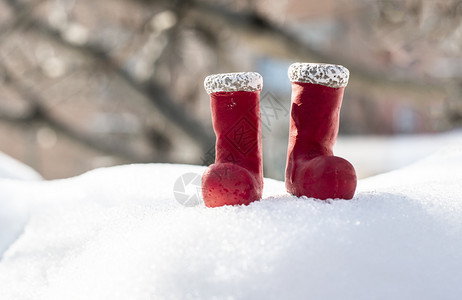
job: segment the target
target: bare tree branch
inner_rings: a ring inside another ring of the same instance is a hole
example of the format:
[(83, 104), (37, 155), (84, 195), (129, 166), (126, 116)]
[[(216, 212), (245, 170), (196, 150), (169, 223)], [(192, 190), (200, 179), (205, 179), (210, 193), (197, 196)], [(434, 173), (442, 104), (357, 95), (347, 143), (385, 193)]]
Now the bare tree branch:
[[(126, 83), (145, 97), (162, 113), (166, 116), (166, 119), (180, 128), (187, 134), (204, 150), (208, 149), (214, 142), (214, 137), (204, 126), (182, 107), (173, 100), (170, 94), (165, 88), (154, 81), (144, 82), (140, 82), (131, 74), (126, 70), (120, 66), (120, 64), (109, 55), (107, 51), (98, 45), (92, 44), (86, 44), (82, 45), (73, 43), (65, 39), (62, 35), (60, 31), (41, 21), (31, 17), (29, 20), (29, 29), (37, 31), (51, 39), (66, 47), (93, 58), (104, 64), (122, 78)], [(17, 1), (9, 0), (9, 3), (15, 11), (21, 11), (22, 7)]]
[[(17, 10), (15, 10), (15, 16), (14, 20), (1, 28), (0, 29), (0, 44), (13, 32), (18, 28), (27, 23), (30, 16), (36, 7), (45, 0), (38, 0), (26, 6), (23, 6)], [(11, 7), (15, 1), (11, 0), (6, 1)]]
[(51, 128), (77, 142), (90, 148), (134, 162), (150, 162), (154, 160), (154, 156), (141, 155), (125, 144), (108, 141), (92, 135), (81, 132), (52, 115), (43, 104), (43, 99), (27, 87), (7, 69), (5, 65), (0, 65), (5, 75), (6, 83), (12, 88), (25, 100), (29, 102), (30, 107), (26, 113), (19, 115), (14, 115), (3, 112), (0, 113), (0, 120), (12, 123), (25, 124), (35, 122), (43, 122)]

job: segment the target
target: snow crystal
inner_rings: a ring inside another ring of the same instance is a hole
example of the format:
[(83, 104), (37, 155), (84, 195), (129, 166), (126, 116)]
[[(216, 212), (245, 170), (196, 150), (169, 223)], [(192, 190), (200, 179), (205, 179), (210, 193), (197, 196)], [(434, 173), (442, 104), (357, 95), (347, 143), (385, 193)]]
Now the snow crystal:
[(182, 174), (193, 172), (201, 174), (205, 168), (196, 166), (159, 164), (122, 166), (96, 170), (75, 178), (48, 182), (25, 182), (0, 180), (0, 210), (10, 212), (8, 220), (1, 215), (0, 242), (10, 230), (14, 233), (0, 263), (0, 294), (3, 299), (258, 299), (458, 299), (462, 293), (462, 250), (462, 147), (457, 146), (426, 159), (410, 167), (360, 181), (354, 200), (320, 200), (293, 197), (286, 194), (282, 182), (265, 179), (264, 199), (248, 206), (207, 208), (202, 204), (192, 207), (183, 206), (174, 198), (173, 185)]

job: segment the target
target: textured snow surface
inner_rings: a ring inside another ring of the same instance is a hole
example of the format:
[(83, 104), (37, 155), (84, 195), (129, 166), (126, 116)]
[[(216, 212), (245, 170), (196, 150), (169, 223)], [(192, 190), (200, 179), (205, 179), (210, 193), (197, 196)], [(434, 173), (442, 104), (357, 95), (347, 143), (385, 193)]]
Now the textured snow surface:
[(335, 88), (346, 87), (348, 83), (349, 77), (349, 70), (343, 66), (339, 65), (326, 64), (322, 63), (293, 63), (288, 70), (288, 76), (291, 82), (302, 82), (323, 85), (328, 87)]
[(223, 73), (210, 75), (205, 78), (204, 83), (204, 88), (208, 94), (219, 92), (250, 91), (261, 91), (263, 84), (263, 80), (262, 76), (258, 73), (254, 72), (239, 72), (237, 73)]
[(43, 178), (34, 170), (28, 166), (20, 162), (1, 152), (0, 153), (0, 179), (7, 179), (7, 178), (11, 179), (26, 180), (42, 180)]
[(293, 197), (285, 194), (282, 181), (265, 180), (264, 199), (245, 207), (206, 208), (202, 205), (191, 207), (182, 206), (173, 197), (174, 182), (183, 174), (193, 172), (201, 173), (204, 168), (195, 166), (159, 164), (123, 166), (96, 170), (75, 178), (48, 182), (25, 182), (0, 179), (0, 224), (0, 241), (4, 243), (3, 256), (0, 262), (0, 299), (304, 299), (460, 299), (462, 294), (462, 147), (455, 146), (406, 168), (360, 181), (355, 199), (348, 201), (339, 200), (327, 201)]

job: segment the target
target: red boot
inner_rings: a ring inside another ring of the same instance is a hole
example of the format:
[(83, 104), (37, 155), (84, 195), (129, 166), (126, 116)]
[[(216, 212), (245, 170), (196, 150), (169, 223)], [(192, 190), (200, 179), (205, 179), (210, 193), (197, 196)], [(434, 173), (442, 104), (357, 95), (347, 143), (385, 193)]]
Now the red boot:
[(247, 205), (261, 198), (263, 186), (262, 152), (261, 129), (259, 98), (263, 80), (258, 73), (248, 72), (250, 73), (234, 73), (211, 75), (205, 79), (204, 86), (211, 99), (211, 107), (213, 127), (216, 134), (215, 163), (207, 168), (202, 177), (202, 194), (206, 207), (216, 207), (226, 205)]
[(294, 195), (311, 197), (320, 199), (337, 198), (350, 199), (354, 196), (357, 180), (354, 168), (349, 162), (342, 158), (333, 156), (333, 147), (336, 141), (339, 125), (339, 115), (345, 86), (348, 84), (349, 72), (345, 67), (337, 65), (302, 63), (294, 63), (289, 68), (289, 77), (292, 83), (292, 102), (288, 151), (285, 182), (287, 191)]

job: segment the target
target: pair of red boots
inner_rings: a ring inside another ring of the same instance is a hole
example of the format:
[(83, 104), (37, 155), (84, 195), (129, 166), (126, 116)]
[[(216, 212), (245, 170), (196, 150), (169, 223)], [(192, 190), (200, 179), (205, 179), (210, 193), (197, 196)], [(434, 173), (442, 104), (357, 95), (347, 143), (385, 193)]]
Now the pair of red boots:
[[(349, 162), (342, 158), (334, 156), (332, 150), (337, 137), (339, 125), (339, 114), (343, 97), (344, 89), (348, 82), (349, 70), (339, 65), (304, 63), (294, 63), (289, 68), (289, 78), (292, 83), (292, 100), (289, 140), (285, 179), (287, 192), (297, 196), (304, 196), (322, 199), (334, 198), (351, 199), (355, 192), (357, 180), (355, 170)], [(263, 80), (257, 72), (210, 75), (205, 79), (204, 86), (211, 99), (212, 122), (216, 135), (216, 162), (208, 167), (202, 177), (202, 193), (206, 207), (216, 207), (226, 205), (247, 205), (254, 201), (261, 199), (263, 187), (262, 144), (259, 98)]]

